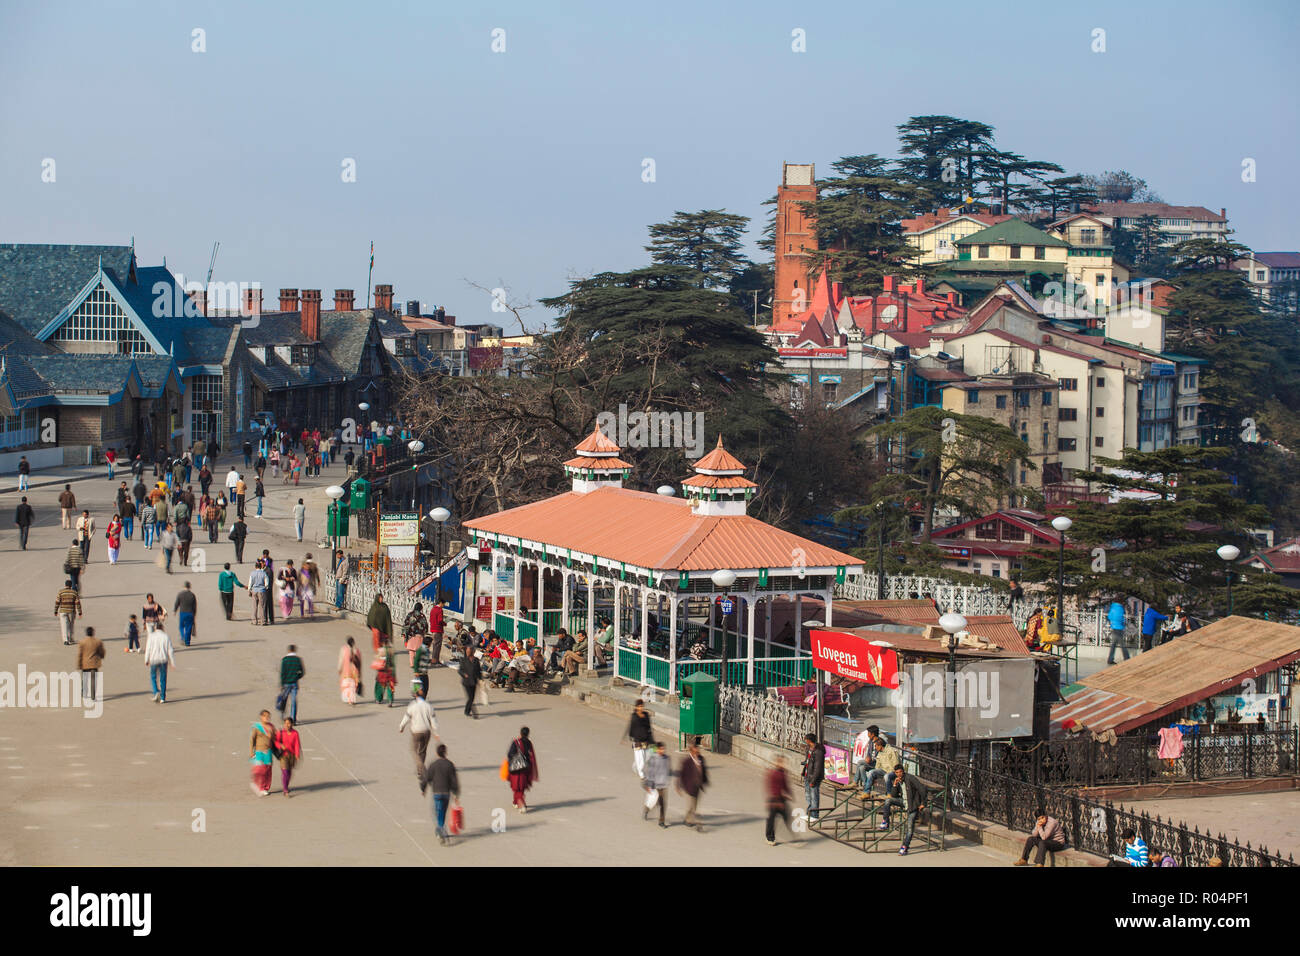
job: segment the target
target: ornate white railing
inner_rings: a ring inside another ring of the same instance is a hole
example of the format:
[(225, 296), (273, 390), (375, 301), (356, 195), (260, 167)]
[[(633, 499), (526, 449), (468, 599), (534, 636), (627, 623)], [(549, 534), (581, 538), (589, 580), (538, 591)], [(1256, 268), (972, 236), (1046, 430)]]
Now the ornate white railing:
[(721, 728), (732, 733), (742, 734), (776, 746), (791, 750), (802, 750), (805, 734), (816, 732), (816, 709), (789, 706), (780, 698), (771, 697), (766, 694), (733, 685), (724, 685), (719, 688), (719, 700)]

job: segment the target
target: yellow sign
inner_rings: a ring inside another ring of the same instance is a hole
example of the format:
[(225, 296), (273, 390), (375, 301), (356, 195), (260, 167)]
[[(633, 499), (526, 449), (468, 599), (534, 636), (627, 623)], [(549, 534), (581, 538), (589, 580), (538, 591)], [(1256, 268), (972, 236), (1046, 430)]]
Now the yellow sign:
[(382, 515), (379, 525), (379, 542), (380, 547), (397, 546), (417, 546), (419, 539), (419, 517), (418, 513)]

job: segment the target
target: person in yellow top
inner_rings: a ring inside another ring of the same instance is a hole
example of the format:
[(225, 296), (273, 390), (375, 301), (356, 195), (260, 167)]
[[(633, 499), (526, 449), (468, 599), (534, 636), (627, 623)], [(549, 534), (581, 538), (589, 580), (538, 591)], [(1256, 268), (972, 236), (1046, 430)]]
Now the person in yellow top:
[(235, 486), (234, 492), (236, 499), (235, 503), (237, 507), (237, 515), (241, 518), (245, 518), (245, 510), (247, 485), (241, 474)]

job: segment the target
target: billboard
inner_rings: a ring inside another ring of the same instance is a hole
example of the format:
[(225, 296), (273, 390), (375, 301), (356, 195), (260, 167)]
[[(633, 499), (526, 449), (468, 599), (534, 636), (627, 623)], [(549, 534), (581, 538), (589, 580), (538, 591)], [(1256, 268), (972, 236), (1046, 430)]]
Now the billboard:
[(1013, 659), (957, 660), (955, 675), (948, 675), (946, 664), (940, 663), (906, 665), (902, 670), (895, 699), (900, 741), (912, 744), (946, 741), (946, 715), (949, 706), (955, 704), (957, 737), (964, 740), (1032, 736), (1035, 674), (1035, 662), (1028, 658)]
[(409, 513), (387, 514), (381, 516), (379, 527), (379, 537), (378, 544), (382, 547), (404, 546), (415, 547), (419, 540), (419, 514), (414, 512)]
[(898, 687), (898, 666), (896, 653), (888, 649), (874, 646), (860, 636), (839, 632), (814, 629), (810, 631), (813, 647), (813, 664), (817, 669), (833, 673), (850, 680), (888, 688)]

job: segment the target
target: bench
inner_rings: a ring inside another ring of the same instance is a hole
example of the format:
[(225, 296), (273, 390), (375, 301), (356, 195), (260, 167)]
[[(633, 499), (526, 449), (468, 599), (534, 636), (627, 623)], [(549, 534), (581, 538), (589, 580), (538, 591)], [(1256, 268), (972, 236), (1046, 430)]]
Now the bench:
[[(780, 699), (788, 705), (795, 707), (816, 707), (816, 692), (815, 683), (809, 682), (808, 684), (791, 686), (769, 688), (770, 695)], [(846, 702), (841, 687), (837, 685), (825, 685), (823, 691), (825, 706), (829, 707), (842, 705)]]

